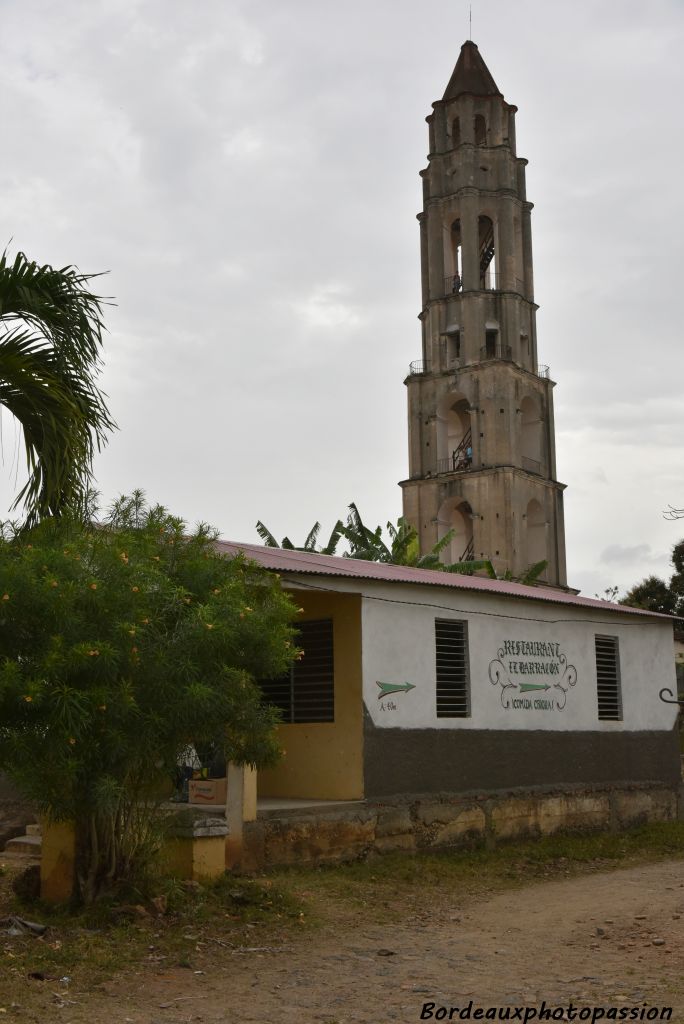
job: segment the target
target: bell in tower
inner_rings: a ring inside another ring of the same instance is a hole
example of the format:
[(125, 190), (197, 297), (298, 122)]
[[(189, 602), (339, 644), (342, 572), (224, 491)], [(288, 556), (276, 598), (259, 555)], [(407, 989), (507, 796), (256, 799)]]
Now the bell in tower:
[(548, 368), (538, 363), (531, 241), (531, 205), (525, 195), (525, 159), (516, 156), (515, 107), (505, 101), (475, 44), (466, 41), (442, 99), (434, 103), (429, 118), (429, 157), (423, 178), (423, 210), (420, 216), (422, 280), (422, 359), (412, 364), (408, 375), (409, 478), (402, 482), (404, 517), (417, 529), (423, 553), (452, 530), (452, 539), (442, 556), (449, 562), (490, 559), (499, 573), (518, 575), (542, 560), (548, 564), (540, 579), (552, 586), (566, 587), (562, 484), (556, 480), (552, 382)]

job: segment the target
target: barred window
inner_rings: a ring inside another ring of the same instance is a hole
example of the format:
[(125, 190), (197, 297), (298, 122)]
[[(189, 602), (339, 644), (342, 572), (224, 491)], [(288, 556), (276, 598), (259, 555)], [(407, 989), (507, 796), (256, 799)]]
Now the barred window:
[(621, 687), (618, 638), (609, 636), (595, 635), (595, 642), (598, 712), (598, 720), (611, 720), (618, 721), (622, 719)]
[(304, 621), (299, 624), (295, 644), (304, 650), (303, 659), (293, 662), (287, 674), (278, 678), (260, 682), (264, 701), (281, 711), (284, 723), (317, 723), (334, 721), (334, 676), (333, 623), (331, 619)]
[(468, 717), (470, 713), (470, 690), (467, 622), (457, 620), (437, 619), (435, 623), (436, 663), (436, 717)]

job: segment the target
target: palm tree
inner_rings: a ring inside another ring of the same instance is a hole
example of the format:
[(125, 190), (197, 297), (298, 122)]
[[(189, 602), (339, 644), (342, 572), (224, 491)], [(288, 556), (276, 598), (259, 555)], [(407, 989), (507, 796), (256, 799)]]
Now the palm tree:
[(95, 383), (101, 365), (100, 352), (104, 327), (101, 317), (104, 299), (91, 292), (87, 286), (95, 275), (82, 274), (73, 266), (56, 269), (48, 265), (40, 266), (21, 253), (10, 263), (6, 250), (0, 258), (0, 404), (8, 409), (21, 426), (30, 477), (12, 506), (24, 505), (27, 526), (44, 517), (83, 509), (92, 475), (92, 461), (95, 451), (101, 449), (115, 424), (110, 417), (103, 394)]

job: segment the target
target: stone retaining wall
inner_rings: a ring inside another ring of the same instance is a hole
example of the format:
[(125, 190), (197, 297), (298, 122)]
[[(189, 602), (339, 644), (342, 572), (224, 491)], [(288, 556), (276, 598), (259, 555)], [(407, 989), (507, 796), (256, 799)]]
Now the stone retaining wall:
[(375, 852), (428, 850), (484, 843), (492, 845), (498, 841), (521, 837), (550, 835), (562, 831), (618, 830), (648, 822), (675, 820), (680, 816), (680, 792), (657, 783), (620, 787), (599, 787), (558, 790), (513, 791), (455, 796), (451, 794), (410, 795), (385, 801), (368, 801), (332, 808), (317, 807), (265, 812), (254, 822), (245, 823), (242, 869), (251, 870), (282, 865), (330, 863), (358, 859)]

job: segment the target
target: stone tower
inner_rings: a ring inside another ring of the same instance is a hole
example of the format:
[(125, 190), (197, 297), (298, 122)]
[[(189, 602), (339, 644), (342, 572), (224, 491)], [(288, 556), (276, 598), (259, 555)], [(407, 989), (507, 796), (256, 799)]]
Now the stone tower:
[(409, 479), (402, 481), (404, 516), (417, 528), (423, 552), (452, 528), (456, 533), (444, 556), (447, 561), (489, 558), (500, 573), (509, 568), (515, 576), (543, 558), (549, 563), (542, 579), (551, 585), (566, 587), (562, 484), (556, 481), (552, 383), (548, 367), (538, 364), (531, 239), (531, 208), (525, 194), (525, 159), (516, 156), (515, 107), (505, 101), (473, 41), (465, 42), (446, 91), (429, 116), (429, 164), (423, 172), (424, 210), (419, 214), (422, 262), (422, 360), (412, 363), (408, 377)]

